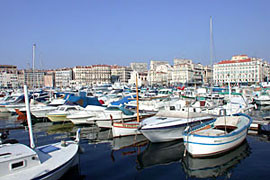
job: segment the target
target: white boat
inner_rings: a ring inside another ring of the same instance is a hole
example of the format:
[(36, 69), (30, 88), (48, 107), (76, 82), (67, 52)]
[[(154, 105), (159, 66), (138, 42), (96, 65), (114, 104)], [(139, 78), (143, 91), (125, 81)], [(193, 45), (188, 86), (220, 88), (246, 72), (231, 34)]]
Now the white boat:
[[(139, 102), (139, 109), (140, 111), (149, 112), (158, 112), (160, 108), (161, 109), (165, 107), (163, 106), (169, 106), (176, 103), (176, 102), (179, 103), (179, 101), (182, 101), (184, 105), (187, 102), (183, 100), (179, 100), (179, 98), (163, 98), (157, 97), (155, 98), (150, 98), (140, 99)], [(130, 109), (136, 109), (137, 107), (137, 102), (135, 101), (131, 101), (124, 105)]]
[(48, 113), (57, 109), (57, 107), (53, 106), (34, 106), (36, 107), (31, 108), (31, 113), (37, 118), (43, 118), (47, 117), (47, 115)]
[(219, 117), (213, 120), (191, 128), (185, 130), (183, 134), (185, 146), (187, 151), (191, 156), (196, 157), (203, 157), (215, 155), (223, 153), (232, 149), (239, 145), (245, 140), (247, 133), (249, 127), (252, 122), (252, 118), (247, 115), (239, 113), (233, 116), (227, 116)]
[(25, 107), (25, 103), (24, 102), (22, 103), (11, 104), (5, 105), (5, 109), (6, 108), (8, 112), (13, 113), (17, 112), (15, 110), (15, 109), (19, 109)]
[(53, 122), (57, 122), (70, 121), (70, 120), (66, 118), (66, 116), (79, 111), (82, 110), (83, 110), (83, 108), (77, 105), (64, 105), (57, 107), (57, 109), (48, 113), (47, 115), (48, 119), (52, 121)]
[(64, 97), (60, 97), (52, 99), (52, 101), (47, 105), (52, 106), (58, 106), (66, 104), (64, 103), (70, 98), (68, 97), (75, 95), (72, 93), (66, 93)]
[[(231, 97), (228, 102), (228, 103), (223, 105), (210, 107), (202, 109), (201, 112), (214, 115), (230, 115), (240, 113), (245, 113), (250, 110), (253, 109), (254, 109), (255, 106), (247, 103), (243, 96), (234, 96), (236, 97)], [(220, 113), (225, 113), (224, 110), (226, 111), (226, 114), (222, 114)]]
[(7, 107), (11, 108), (9, 107), (16, 105), (18, 103), (22, 102), (24, 97), (25, 96), (21, 93), (15, 93), (9, 96), (5, 96), (5, 98), (1, 101), (0, 102), (0, 112), (10, 112), (10, 110), (13, 112), (16, 112), (14, 111), (16, 110), (12, 111), (14, 109), (9, 109)]
[(134, 113), (122, 107), (116, 106), (108, 106), (102, 113), (98, 113), (96, 117), (93, 117), (86, 120), (88, 121), (92, 121), (96, 122), (97, 126), (101, 128), (112, 128), (112, 118), (114, 122), (125, 121), (133, 120), (137, 117), (136, 113)]
[(182, 110), (186, 110), (182, 108), (181, 110), (163, 110), (160, 111), (154, 116), (146, 119), (141, 122), (139, 128), (140, 132), (148, 139), (152, 142), (165, 142), (183, 138), (182, 133), (188, 125), (193, 126), (205, 121), (209, 121), (213, 119), (213, 117), (209, 115), (201, 113), (195, 112), (188, 112), (193, 108), (191, 108), (187, 111), (182, 111)]
[(270, 105), (270, 96), (267, 94), (262, 94), (257, 97), (254, 97), (254, 100), (256, 104), (261, 106), (266, 105)]
[[(20, 179), (24, 180), (35, 179), (44, 179), (57, 180), (63, 175), (73, 166), (78, 164), (79, 136), (79, 130), (77, 131), (76, 140), (74, 141), (62, 141), (58, 143), (52, 144), (47, 145), (39, 147), (35, 147), (32, 130), (30, 110), (28, 99), (28, 95), (26, 95), (26, 103), (28, 122), (30, 140), (30, 144), (31, 148), (23, 144), (18, 143), (16, 144), (0, 144), (0, 180), (15, 180)], [(24, 88), (26, 93), (27, 94), (27, 89), (26, 84)]]
[(133, 121), (129, 122), (124, 122), (126, 123), (118, 122), (114, 122), (112, 126), (112, 133), (114, 138), (117, 137), (129, 136), (133, 135), (137, 135), (142, 134), (138, 129), (139, 125), (139, 122)]
[(4, 144), (0, 145), (0, 178), (1, 180), (34, 179), (58, 179), (70, 168), (78, 163), (78, 156), (77, 152), (79, 147), (77, 143), (73, 141), (66, 141), (65, 146), (61, 145), (61, 142), (40, 147), (32, 149), (26, 145), (20, 144)]
[(89, 105), (84, 109), (82, 110), (71, 114), (66, 117), (68, 119), (74, 124), (76, 125), (81, 124), (94, 124), (94, 121), (88, 121), (87, 119), (91, 118), (96, 117), (98, 113), (102, 113), (103, 111), (106, 107), (101, 106)]

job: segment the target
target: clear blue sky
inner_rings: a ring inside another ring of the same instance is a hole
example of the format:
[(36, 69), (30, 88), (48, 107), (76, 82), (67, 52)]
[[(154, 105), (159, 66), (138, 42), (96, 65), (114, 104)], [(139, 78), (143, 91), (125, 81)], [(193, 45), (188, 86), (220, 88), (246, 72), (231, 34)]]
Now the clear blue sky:
[(20, 69), (32, 66), (32, 44), (37, 43), (36, 55), (36, 62), (37, 68), (48, 69), (66, 67), (73, 67), (77, 65), (108, 64), (129, 65), (130, 62), (150, 62), (150, 60), (166, 60), (173, 64), (173, 58), (188, 58), (205, 65), (210, 63), (209, 56), (209, 17), (213, 16), (213, 25), (216, 61), (227, 59), (236, 54), (245, 54), (270, 60), (270, 0), (264, 0), (26, 0), (0, 0), (0, 64), (6, 64), (17, 65)]

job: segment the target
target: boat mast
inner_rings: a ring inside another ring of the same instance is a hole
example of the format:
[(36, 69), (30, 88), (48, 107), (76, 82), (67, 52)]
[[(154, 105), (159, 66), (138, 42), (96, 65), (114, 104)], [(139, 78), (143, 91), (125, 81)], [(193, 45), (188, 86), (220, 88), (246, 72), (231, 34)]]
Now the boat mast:
[(137, 108), (137, 122), (140, 122), (139, 117), (139, 104), (138, 91), (138, 83), (137, 72), (136, 74), (136, 94)]
[(35, 147), (34, 139), (33, 137), (32, 124), (31, 117), (30, 108), (29, 101), (28, 92), (27, 85), (24, 85), (24, 91), (25, 101), (27, 116), (27, 121), (29, 130), (30, 146), (33, 150)]
[(212, 78), (210, 84), (211, 87), (213, 83), (213, 78), (214, 74), (213, 73), (213, 29), (212, 20), (212, 16), (210, 16), (210, 65), (212, 72)]

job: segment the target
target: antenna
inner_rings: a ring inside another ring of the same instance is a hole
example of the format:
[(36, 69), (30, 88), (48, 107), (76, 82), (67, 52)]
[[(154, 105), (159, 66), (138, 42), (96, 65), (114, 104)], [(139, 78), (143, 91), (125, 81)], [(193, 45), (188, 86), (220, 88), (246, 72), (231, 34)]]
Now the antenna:
[(34, 79), (35, 75), (34, 77), (35, 71), (35, 52), (36, 44), (33, 44), (32, 51), (32, 69), (33, 73), (32, 76), (33, 82), (31, 83), (33, 83), (32, 87), (34, 90), (34, 84), (35, 80)]

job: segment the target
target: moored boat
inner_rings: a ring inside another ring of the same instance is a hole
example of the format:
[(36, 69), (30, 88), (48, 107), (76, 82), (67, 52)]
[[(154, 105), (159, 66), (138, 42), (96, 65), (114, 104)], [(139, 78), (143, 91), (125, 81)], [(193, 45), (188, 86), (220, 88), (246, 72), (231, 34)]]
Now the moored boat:
[(13, 144), (9, 143), (5, 144), (0, 144), (0, 180), (31, 179), (44, 179), (57, 180), (63, 175), (73, 166), (78, 165), (78, 156), (79, 144), (80, 135), (79, 137), (80, 130), (77, 131), (76, 137), (76, 141), (62, 141), (57, 143), (45, 145), (40, 147), (35, 147), (32, 129), (32, 125), (30, 113), (30, 108), (28, 98), (27, 85), (24, 86), (26, 100), (27, 116), (29, 132), (30, 140), (30, 147), (23, 144), (17, 143)]
[(245, 139), (247, 134), (248, 129), (252, 122), (252, 118), (244, 114), (240, 113), (233, 116), (227, 116), (219, 117), (213, 120), (191, 128), (185, 130), (183, 134), (185, 146), (187, 151), (191, 156), (196, 157), (204, 157), (211, 156), (223, 153), (232, 149), (236, 147), (242, 143)]
[(78, 112), (79, 110), (83, 110), (83, 108), (79, 106), (75, 105), (61, 105), (63, 106), (59, 106), (56, 110), (52, 111), (51, 112), (47, 114), (48, 119), (51, 120), (51, 121), (57, 123), (55, 122), (71, 121), (65, 117), (68, 115), (76, 112)]
[(146, 119), (141, 122), (138, 130), (152, 142), (165, 142), (172, 141), (174, 140), (183, 138), (182, 134), (186, 127), (189, 126), (194, 126), (206, 121), (209, 121), (213, 119), (213, 117), (206, 114), (200, 113), (181, 111), (161, 110), (163, 111), (160, 111), (154, 116)]

